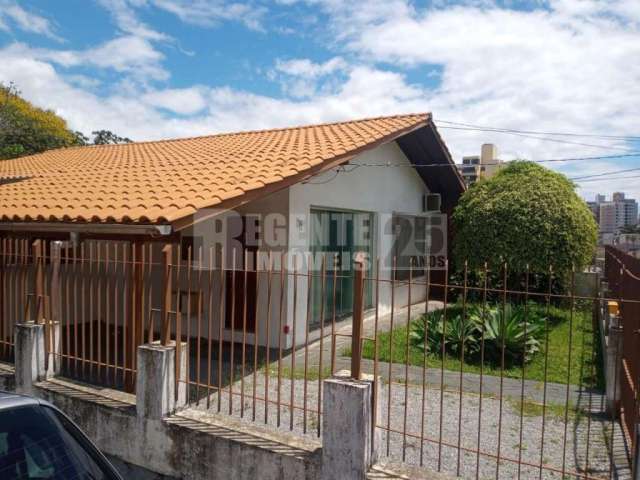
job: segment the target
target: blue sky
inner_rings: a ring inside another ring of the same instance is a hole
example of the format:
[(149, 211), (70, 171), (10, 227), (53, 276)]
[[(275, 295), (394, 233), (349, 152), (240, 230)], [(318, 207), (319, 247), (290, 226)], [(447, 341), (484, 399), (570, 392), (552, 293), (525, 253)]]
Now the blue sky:
[[(65, 117), (72, 128), (88, 133), (101, 127), (138, 140), (281, 126), (430, 110), (456, 160), (478, 152), (482, 142), (497, 143), (501, 157), (538, 159), (622, 155), (640, 151), (640, 123), (640, 3), (636, 0), (558, 0), (504, 1), (479, 0), (412, 2), (405, 0), (288, 0), (240, 2), (220, 0), (0, 0), (0, 82), (15, 82), (26, 98)], [(640, 167), (640, 156), (548, 164), (573, 177)], [(587, 198), (598, 192), (626, 191), (640, 198), (640, 182), (630, 173), (580, 184), (580, 193)], [(617, 138), (535, 135), (526, 137), (504, 133), (453, 129), (446, 121), (521, 130), (621, 136)]]

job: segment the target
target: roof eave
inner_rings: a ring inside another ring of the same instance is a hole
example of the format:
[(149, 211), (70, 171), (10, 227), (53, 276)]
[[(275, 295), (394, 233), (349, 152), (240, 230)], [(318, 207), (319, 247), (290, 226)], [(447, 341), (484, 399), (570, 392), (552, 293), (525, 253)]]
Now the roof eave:
[(66, 233), (78, 232), (83, 234), (112, 235), (117, 234), (122, 235), (163, 236), (167, 236), (173, 234), (173, 229), (171, 225), (165, 224), (133, 224), (111, 223), (81, 223), (59, 222), (0, 222), (0, 231), (27, 232)]

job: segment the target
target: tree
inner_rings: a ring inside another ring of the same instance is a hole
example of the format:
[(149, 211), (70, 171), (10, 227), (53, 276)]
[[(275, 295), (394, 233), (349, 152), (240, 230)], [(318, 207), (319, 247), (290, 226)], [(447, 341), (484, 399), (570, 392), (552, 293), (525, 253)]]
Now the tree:
[(121, 137), (108, 130), (99, 130), (97, 131), (93, 131), (91, 135), (94, 135), (93, 144), (97, 145), (114, 144), (126, 143), (130, 143), (133, 141), (126, 137)]
[(5, 85), (0, 83), (0, 159), (4, 159), (37, 153), (50, 149), (74, 145), (76, 140), (75, 136), (67, 127), (66, 121), (50, 110), (44, 110), (37, 107), (20, 97), (20, 93), (14, 84)]
[(552, 264), (555, 277), (566, 283), (572, 268), (580, 269), (589, 264), (595, 253), (597, 238), (597, 225), (585, 202), (575, 193), (574, 184), (563, 175), (529, 161), (515, 161), (503, 168), (493, 177), (474, 184), (463, 195), (453, 214), (454, 233), (454, 258), (459, 269), (467, 259), (470, 269), (481, 270), (486, 261), (492, 271), (500, 271), (505, 261), (509, 271), (521, 273), (526, 271), (528, 264), (531, 272), (544, 274)]
[(80, 131), (71, 131), (67, 126), (67, 122), (52, 111), (40, 109), (21, 97), (19, 91), (13, 83), (6, 85), (0, 83), (0, 160), (38, 153), (52, 149), (73, 146), (113, 144), (132, 142), (129, 138), (119, 136), (108, 130), (98, 130), (92, 132), (93, 137), (92, 141)]

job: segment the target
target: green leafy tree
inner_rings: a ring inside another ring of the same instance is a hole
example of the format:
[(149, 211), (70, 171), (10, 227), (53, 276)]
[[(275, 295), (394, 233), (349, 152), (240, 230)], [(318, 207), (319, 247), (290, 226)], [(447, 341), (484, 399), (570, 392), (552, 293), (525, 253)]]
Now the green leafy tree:
[(93, 131), (91, 135), (94, 135), (93, 144), (97, 145), (114, 144), (126, 143), (130, 143), (133, 141), (126, 137), (121, 137), (108, 130), (99, 130), (97, 131)]
[(91, 140), (81, 132), (69, 130), (66, 121), (50, 110), (40, 109), (21, 97), (19, 91), (13, 83), (6, 85), (0, 83), (0, 160), (38, 153), (52, 149), (73, 146), (113, 144), (132, 142), (129, 138), (119, 136), (108, 130), (92, 131), (93, 139)]
[(480, 272), (485, 262), (493, 272), (499, 272), (505, 262), (509, 272), (525, 272), (528, 264), (531, 273), (545, 274), (552, 264), (555, 278), (566, 285), (572, 268), (580, 269), (590, 263), (595, 253), (597, 238), (597, 225), (585, 202), (575, 193), (574, 184), (563, 175), (529, 161), (515, 161), (503, 168), (493, 177), (474, 184), (462, 197), (453, 215), (454, 233), (454, 258), (457, 266), (460, 270), (467, 259), (469, 268)]
[(37, 107), (20, 97), (20, 93), (14, 84), (5, 85), (0, 83), (0, 159), (4, 159), (37, 153), (50, 149), (74, 145), (76, 141), (75, 135), (67, 127), (66, 121), (50, 110), (44, 110)]

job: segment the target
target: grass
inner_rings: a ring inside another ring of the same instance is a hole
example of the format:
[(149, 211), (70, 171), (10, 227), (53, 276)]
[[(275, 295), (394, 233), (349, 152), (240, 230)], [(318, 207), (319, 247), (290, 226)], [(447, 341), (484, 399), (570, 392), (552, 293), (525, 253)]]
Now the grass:
[[(331, 366), (324, 366), (320, 372), (317, 365), (315, 366), (309, 366), (306, 377), (308, 381), (315, 381), (327, 378), (331, 376)], [(304, 380), (305, 376), (304, 367), (297, 367), (292, 371), (291, 367), (289, 366), (282, 365), (281, 370), (281, 375), (284, 380), (290, 379), (293, 377), (294, 380)], [(278, 370), (277, 365), (271, 365), (269, 369), (269, 377), (278, 377)], [(262, 367), (261, 372), (263, 376), (266, 368), (267, 367)]]
[(569, 420), (572, 420), (578, 417), (579, 412), (576, 407), (570, 407), (566, 409), (565, 405), (549, 403), (543, 406), (543, 404), (526, 400), (522, 401), (519, 399), (509, 399), (507, 402), (513, 411), (518, 415), (522, 412), (523, 417), (541, 417), (544, 412), (545, 417), (555, 418), (559, 420), (564, 420), (565, 416), (565, 412)]
[[(592, 322), (592, 314), (590, 306), (576, 306), (572, 313), (571, 309), (554, 306), (549, 307), (548, 336), (548, 351), (545, 347), (546, 337), (542, 336), (540, 349), (524, 367), (524, 379), (579, 385), (601, 388), (603, 383), (598, 359), (600, 354), (598, 332), (593, 333)], [(393, 332), (383, 332), (378, 334), (379, 345), (378, 356), (379, 361), (422, 366), (425, 362), (424, 352), (410, 343), (407, 353), (407, 328), (403, 326), (394, 328)], [(427, 354), (426, 362), (427, 368), (442, 368), (448, 370), (459, 371), (461, 367), (461, 360), (459, 356), (445, 355), (444, 362), (439, 352)], [(522, 378), (523, 370), (521, 366), (510, 366), (502, 370), (499, 363), (485, 361), (482, 367), (484, 375), (503, 375), (510, 378)], [(464, 359), (462, 370), (469, 373), (480, 373), (481, 367), (479, 356)], [(374, 342), (365, 339), (363, 350), (363, 358), (374, 359)], [(594, 346), (596, 350), (596, 365), (593, 369), (592, 355)], [(537, 308), (546, 312), (546, 306), (540, 304)], [(343, 354), (351, 356), (348, 348)], [(569, 355), (572, 359), (569, 366)]]

